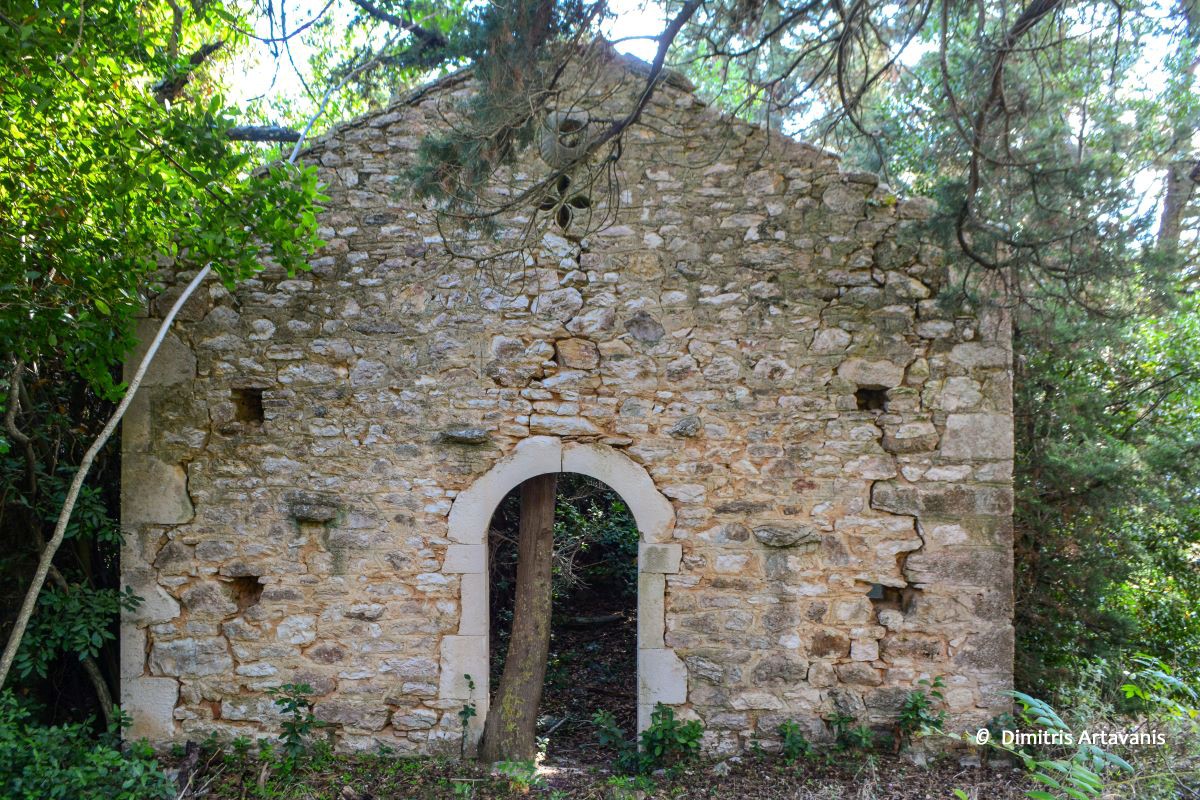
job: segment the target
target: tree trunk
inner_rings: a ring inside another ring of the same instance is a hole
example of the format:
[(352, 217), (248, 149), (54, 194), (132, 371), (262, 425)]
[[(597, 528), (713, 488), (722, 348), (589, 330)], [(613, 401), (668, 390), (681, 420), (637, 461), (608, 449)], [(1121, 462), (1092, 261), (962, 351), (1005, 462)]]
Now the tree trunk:
[(1178, 254), (1183, 225), (1183, 219), (1188, 207), (1195, 184), (1192, 175), (1196, 162), (1189, 160), (1177, 160), (1167, 166), (1164, 177), (1164, 193), (1158, 233), (1158, 245), (1164, 253), (1173, 256)]
[(551, 629), (552, 594), (551, 587), (556, 474), (547, 474), (532, 478), (521, 484), (517, 574), (511, 637), (501, 680), (487, 717), (479, 757), (486, 762), (532, 760), (536, 754), (536, 724), (546, 669)]

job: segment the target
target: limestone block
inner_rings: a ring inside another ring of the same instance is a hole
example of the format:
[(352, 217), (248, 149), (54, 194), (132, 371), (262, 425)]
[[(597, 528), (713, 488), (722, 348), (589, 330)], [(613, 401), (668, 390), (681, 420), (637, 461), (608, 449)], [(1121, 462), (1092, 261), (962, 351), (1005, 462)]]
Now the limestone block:
[(230, 720), (260, 722), (267, 722), (276, 721), (282, 718), (281, 710), (270, 697), (262, 696), (258, 697), (234, 697), (221, 700), (221, 718)]
[(488, 577), (486, 573), (464, 573), (461, 577), (460, 604), (460, 621), (458, 633), (464, 636), (485, 636), (489, 630), (489, 596), (487, 582)]
[(932, 451), (937, 447), (939, 439), (936, 429), (931, 422), (910, 422), (888, 429), (883, 441), (883, 448), (891, 453), (906, 454)]
[(122, 452), (126, 454), (149, 452), (153, 444), (151, 431), (152, 427), (150, 393), (145, 391), (139, 391), (134, 396), (121, 421), (121, 440)]
[(381, 730), (388, 722), (389, 711), (386, 706), (368, 703), (332, 700), (324, 700), (314, 705), (313, 712), (317, 719), (327, 723), (371, 731)]
[(776, 548), (792, 547), (798, 545), (815, 543), (821, 539), (819, 532), (808, 526), (775, 524), (758, 526), (753, 529), (753, 534), (756, 540), (769, 547)]
[(604, 432), (588, 419), (578, 416), (563, 416), (539, 414), (530, 415), (530, 432), (536, 435), (544, 435), (570, 437), (581, 436), (598, 436)]
[(668, 429), (668, 433), (672, 436), (678, 438), (692, 438), (698, 435), (703, 428), (702, 423), (699, 417), (694, 415), (689, 415), (680, 419)]
[(968, 368), (985, 367), (1008, 367), (1010, 362), (1010, 353), (1002, 347), (975, 342), (966, 342), (954, 346), (951, 351), (949, 357), (952, 362)]
[(443, 699), (465, 700), (473, 699), (465, 676), (469, 675), (476, 685), (476, 694), (482, 691), (486, 696), (488, 677), (488, 644), (486, 635), (461, 635), (459, 636), (444, 636), (441, 643), (440, 664), (439, 697)]
[(982, 399), (981, 387), (979, 382), (967, 377), (957, 376), (948, 378), (942, 386), (937, 399), (938, 407), (949, 412), (968, 410), (977, 406)]
[(654, 344), (661, 340), (666, 333), (662, 325), (645, 311), (636, 311), (626, 322), (626, 329), (634, 339), (645, 344)]
[(290, 644), (305, 644), (315, 641), (317, 637), (316, 630), (316, 618), (311, 615), (292, 615), (281, 620), (276, 627), (276, 639)]
[(136, 546), (130, 542), (131, 537), (127, 537), (121, 553), (122, 577), (122, 587), (130, 589), (143, 600), (133, 610), (122, 610), (122, 621), (124, 625), (132, 625), (145, 626), (170, 621), (180, 616), (180, 604), (157, 582), (155, 572), (141, 556)]
[(220, 584), (210, 581), (202, 581), (185, 589), (181, 595), (182, 606), (188, 611), (189, 619), (214, 618), (222, 619), (236, 612), (238, 607), (227, 595)]
[(1013, 458), (1014, 439), (1012, 419), (1009, 415), (983, 413), (967, 414), (954, 413), (948, 416), (941, 449), (942, 455), (947, 458), (955, 458), (985, 460), (1008, 460)]
[(127, 742), (145, 738), (154, 744), (168, 741), (174, 737), (174, 711), (179, 695), (179, 683), (171, 678), (138, 677), (131, 679), (123, 679), (121, 686), (121, 710), (132, 717), (131, 723), (122, 733)]
[(905, 560), (905, 576), (911, 582), (925, 585), (982, 587), (1011, 585), (1012, 554), (1002, 549), (972, 547), (915, 552)]
[(878, 386), (889, 388), (901, 385), (904, 377), (905, 364), (898, 364), (890, 361), (853, 358), (842, 363), (837, 370), (839, 376), (859, 386)]
[(190, 678), (218, 674), (233, 668), (233, 662), (227, 643), (223, 638), (213, 637), (168, 640), (155, 642), (150, 653), (150, 672), (155, 675), (185, 676)]
[(452, 544), (448, 548), (442, 567), (442, 572), (447, 574), (462, 573), (482, 573), (486, 571), (486, 550), (484, 544)]
[(665, 612), (665, 575), (644, 572), (638, 575), (638, 607), (637, 620), (639, 649), (664, 648)]
[(850, 656), (853, 661), (873, 661), (879, 658), (879, 653), (878, 642), (874, 640), (855, 640), (851, 646), (851, 652)]
[(564, 367), (575, 369), (590, 370), (594, 369), (599, 365), (600, 359), (599, 351), (595, 343), (589, 340), (580, 338), (570, 338), (556, 341), (555, 346), (559, 363)]
[(652, 708), (657, 702), (669, 705), (685, 703), (687, 699), (687, 671), (685, 666), (672, 649), (638, 649), (638, 697), (639, 705), (646, 705)]
[(572, 287), (541, 293), (535, 299), (531, 308), (533, 314), (547, 316), (559, 322), (565, 322), (572, 318), (584, 305), (584, 300), (579, 290)]
[[(174, 333), (167, 333), (162, 342), (143, 379), (141, 386), (145, 388), (156, 386), (168, 386), (191, 380), (196, 376), (196, 357), (189, 347), (182, 342)], [(130, 380), (162, 323), (156, 319), (145, 318), (138, 321), (135, 335), (139, 343), (126, 359), (125, 378)]]
[(810, 348), (814, 353), (823, 354), (843, 353), (851, 342), (851, 335), (840, 328), (829, 328), (817, 331), (813, 338)]
[(439, 440), (456, 444), (479, 445), (485, 444), (491, 439), (488, 431), (484, 428), (476, 426), (452, 426), (439, 432)]
[(120, 644), (120, 672), (122, 682), (138, 678), (143, 675), (146, 661), (146, 644), (147, 638), (145, 630), (133, 624), (124, 624), (121, 629)]
[(953, 662), (957, 667), (973, 670), (988, 670), (1006, 674), (1011, 671), (1014, 655), (1014, 634), (1011, 626), (1005, 625), (993, 630), (971, 634), (964, 645), (953, 656)]
[(122, 461), (122, 525), (135, 525), (144, 523), (174, 525), (190, 521), (194, 515), (194, 509), (187, 491), (187, 477), (184, 468), (179, 465), (166, 463), (151, 455), (126, 453)]
[(639, 570), (643, 573), (656, 573), (671, 574), (678, 573), (682, 557), (682, 544), (659, 544), (643, 542), (639, 544)]

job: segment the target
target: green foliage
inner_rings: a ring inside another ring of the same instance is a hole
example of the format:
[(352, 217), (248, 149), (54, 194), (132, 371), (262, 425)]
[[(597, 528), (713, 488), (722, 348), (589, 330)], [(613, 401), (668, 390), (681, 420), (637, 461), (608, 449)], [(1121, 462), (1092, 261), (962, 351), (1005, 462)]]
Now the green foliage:
[(499, 168), (513, 164), (519, 152), (531, 143), (544, 106), (552, 98), (559, 65), (547, 56), (553, 46), (592, 16), (592, 11), (579, 0), (551, 3), (534, 0), (517, 0), (504, 4), (484, 4), (461, 23), (467, 32), (458, 42), (456, 56), (472, 63), (474, 76), (484, 89), (467, 100), (461, 114), (465, 122), (446, 133), (425, 137), (410, 175), (412, 188), (417, 197), (436, 199), (452, 212), (473, 212), (486, 185)]
[(115, 639), (110, 626), (121, 610), (134, 610), (142, 600), (129, 589), (93, 589), (84, 585), (74, 584), (66, 588), (50, 587), (43, 591), (38, 600), (38, 607), (19, 649), (14, 663), (18, 675), (23, 678), (33, 674), (43, 678), (47, 677), (49, 666), (62, 654), (74, 655), (81, 661), (88, 657), (96, 658), (104, 644)]
[(942, 690), (945, 685), (943, 676), (935, 676), (932, 680), (922, 679), (917, 682), (920, 687), (908, 693), (901, 707), (896, 724), (898, 745), (903, 746), (911, 742), (914, 735), (926, 735), (943, 730), (946, 715)]
[(86, 724), (43, 726), (33, 723), (30, 711), (21, 705), (10, 692), (0, 693), (0, 795), (15, 800), (150, 800), (175, 797), (174, 786), (153, 757), (153, 751), (142, 741), (122, 750), (119, 734), (114, 728), (95, 738)]
[(875, 734), (867, 725), (859, 725), (848, 728), (844, 733), (841, 743), (847, 749), (867, 750), (873, 747), (875, 743)]
[(605, 783), (613, 800), (634, 800), (654, 791), (656, 787), (654, 780), (649, 775), (613, 775), (608, 777)]
[(1200, 440), (1200, 396), (1197, 392), (1197, 311), (1190, 301), (1166, 315), (1096, 321), (1065, 309), (1056, 313), (1052, 326), (1032, 326), (1018, 340), (1023, 367), (1017, 382), (1017, 404), (1039, 412), (1025, 415), (1018, 427), (1017, 592), (1025, 601), (1018, 605), (1018, 667), (1025, 684), (1049, 691), (1069, 681), (1086, 660), (1117, 658), (1122, 649), (1163, 652), (1176, 666), (1193, 672), (1200, 667), (1200, 575), (1191, 564), (1200, 534), (1200, 510), (1192, 489), (1198, 476), (1195, 442)]
[[(1133, 772), (1133, 768), (1123, 759), (1093, 744), (1082, 743), (1066, 758), (1041, 757), (1021, 747), (1009, 745), (993, 739), (988, 745), (1017, 757), (1029, 772), (1032, 779), (1047, 788), (1025, 792), (1033, 800), (1054, 800), (1067, 797), (1081, 799), (1102, 796), (1104, 788), (1104, 773), (1113, 770)], [(1010, 692), (1020, 706), (1019, 718), (1027, 730), (1041, 731), (1052, 737), (1071, 742), (1072, 731), (1049, 704), (1021, 692)]]
[[(471, 719), (477, 716), (477, 709), (473, 702), (467, 701), (461, 708), (457, 714), (459, 719), (461, 728), (460, 749), (460, 758), (466, 758), (466, 748), (469, 730), (469, 726)], [(474, 681), (471, 675), (465, 673), (464, 677), (467, 683), (470, 695), (474, 693), (476, 686)]]
[(540, 788), (545, 785), (545, 780), (538, 772), (537, 765), (532, 761), (502, 761), (495, 764), (493, 768), (495, 772), (507, 780), (511, 788), (525, 794), (532, 788)]
[(649, 772), (661, 768), (669, 768), (688, 763), (698, 756), (703, 731), (701, 723), (697, 720), (690, 720), (682, 723), (676, 720), (673, 709), (660, 703), (652, 711), (650, 724), (640, 735), (640, 747), (643, 764), (641, 772)]
[(297, 763), (309, 750), (311, 736), (317, 729), (324, 727), (324, 723), (316, 719), (312, 709), (312, 704), (308, 697), (314, 691), (309, 684), (288, 684), (270, 689), (267, 693), (286, 718), (281, 724), (283, 751), (280, 767), (284, 772), (291, 772)]
[[(559, 476), (554, 519), (554, 560), (552, 570), (553, 593), (556, 604), (568, 599), (572, 593), (599, 591), (629, 599), (637, 596), (637, 559), (640, 536), (636, 523), (626, 503), (605, 484), (585, 476), (570, 473)], [(506, 599), (515, 584), (517, 556), (515, 544), (519, 519), (519, 490), (513, 490), (506, 495), (496, 510), (492, 526), (508, 538), (493, 556), (493, 606), (504, 609), (512, 603)], [(551, 663), (552, 672), (558, 665)]]
[(691, 761), (698, 755), (703, 729), (698, 719), (682, 723), (676, 719), (672, 708), (659, 703), (652, 711), (650, 725), (642, 732), (637, 745), (627, 737), (624, 731), (617, 725), (611, 711), (596, 711), (591, 721), (597, 729), (598, 742), (601, 746), (615, 751), (614, 767), (620, 772), (630, 774), (647, 774), (657, 769), (678, 767)]
[(868, 749), (874, 745), (875, 733), (867, 725), (856, 725), (857, 720), (854, 716), (841, 712), (836, 712), (824, 718), (832, 731), (837, 749), (841, 750), (860, 749)]
[(1127, 682), (1120, 687), (1126, 699), (1137, 699), (1143, 706), (1173, 718), (1200, 724), (1200, 693), (1197, 688), (1175, 675), (1172, 669), (1159, 658), (1139, 653), (1133, 660), (1137, 668), (1129, 672)]
[[(561, 597), (583, 585), (603, 585), (617, 591), (626, 598), (635, 597), (637, 592), (637, 560), (640, 535), (635, 521), (627, 505), (610, 488), (580, 477), (560, 479), (563, 485), (556, 500), (554, 531), (556, 558), (554, 569), (555, 597)], [(586, 573), (586, 582), (580, 577)]]
[(802, 758), (810, 757), (813, 751), (810, 743), (803, 733), (799, 724), (793, 720), (786, 720), (777, 727), (777, 732), (780, 737), (780, 753), (788, 764), (794, 764)]
[(597, 741), (600, 746), (615, 753), (613, 765), (618, 772), (628, 774), (637, 774), (641, 769), (641, 760), (635, 743), (628, 738), (625, 732), (616, 722), (612, 713), (606, 710), (596, 711), (591, 720), (597, 731)]
[[(30, 363), (58, 354), (66, 366), (110, 398), (121, 392), (112, 374), (130, 346), (131, 323), (163, 258), (189, 270), (210, 263), (228, 283), (255, 273), (269, 257), (289, 272), (305, 267), (304, 258), (318, 242), (314, 211), (321, 198), (314, 168), (274, 165), (253, 173), (253, 156), (234, 147), (225, 136), (235, 117), (216, 93), (197, 82), (195, 95), (163, 104), (146, 87), (164, 78), (191, 72), (186, 56), (173, 46), (169, 8), (126, 0), (107, 3), (70, 2), (50, 4), (21, 0), (7, 4), (0, 27), (0, 178), (0, 294), (0, 338), (9, 354)], [(216, 2), (191, 6), (181, 33), (181, 47), (195, 47), (216, 37), (228, 14)]]
[[(1011, 693), (1019, 707), (1016, 715), (989, 727), (991, 736), (985, 747), (1011, 755), (1022, 763), (1040, 788), (1025, 793), (1036, 800), (1048, 800), (1106, 797), (1145, 800), (1167, 800), (1192, 794), (1200, 787), (1200, 770), (1195, 769), (1200, 757), (1200, 711), (1196, 686), (1180, 678), (1158, 658), (1142, 655), (1135, 658), (1119, 689), (1133, 706), (1119, 711), (1106, 704), (1104, 686), (1112, 677), (1102, 668), (1087, 677), (1073, 694), (1074, 704), (1061, 715), (1048, 703), (1024, 693)], [(1019, 731), (1025, 739), (1005, 739), (1003, 731)], [(981, 743), (975, 734), (964, 738)]]

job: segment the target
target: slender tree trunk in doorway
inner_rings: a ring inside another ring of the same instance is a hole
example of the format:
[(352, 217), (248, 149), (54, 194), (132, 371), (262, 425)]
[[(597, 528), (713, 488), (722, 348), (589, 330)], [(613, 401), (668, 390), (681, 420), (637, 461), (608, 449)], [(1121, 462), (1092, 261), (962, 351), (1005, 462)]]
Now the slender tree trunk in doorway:
[(521, 484), (517, 574), (510, 642), (498, 688), (488, 713), (480, 749), (480, 759), (489, 762), (533, 759), (536, 754), (536, 725), (546, 668), (551, 631), (553, 526), (555, 508), (556, 474), (547, 474), (532, 478)]

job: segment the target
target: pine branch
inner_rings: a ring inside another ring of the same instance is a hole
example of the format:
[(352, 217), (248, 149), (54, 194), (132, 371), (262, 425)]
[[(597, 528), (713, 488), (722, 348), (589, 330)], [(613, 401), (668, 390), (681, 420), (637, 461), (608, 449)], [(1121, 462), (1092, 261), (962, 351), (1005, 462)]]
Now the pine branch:
[(379, 7), (369, 0), (352, 0), (350, 1), (369, 15), (379, 20), (398, 27), (412, 34), (423, 46), (435, 48), (445, 48), (448, 44), (446, 38), (436, 31), (431, 31), (416, 23), (406, 20)]

